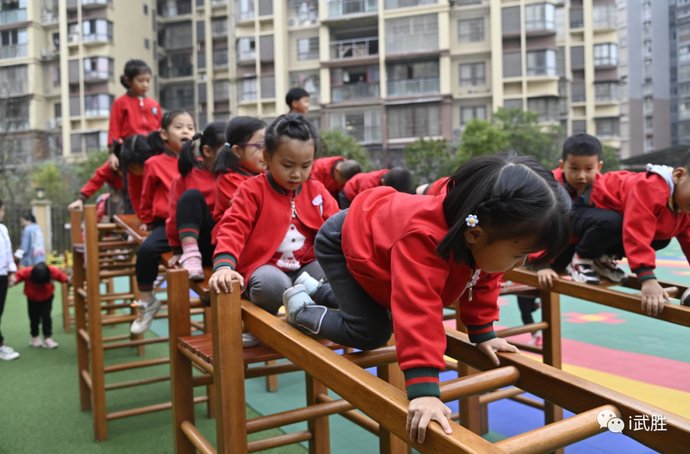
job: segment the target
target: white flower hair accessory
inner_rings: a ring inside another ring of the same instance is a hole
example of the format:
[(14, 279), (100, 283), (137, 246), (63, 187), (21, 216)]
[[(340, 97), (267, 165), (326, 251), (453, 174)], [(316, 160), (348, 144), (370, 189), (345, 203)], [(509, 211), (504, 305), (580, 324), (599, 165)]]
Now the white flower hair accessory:
[(475, 227), (479, 224), (479, 220), (477, 216), (473, 214), (471, 214), (466, 217), (465, 222), (466, 220), (466, 225), (471, 228)]

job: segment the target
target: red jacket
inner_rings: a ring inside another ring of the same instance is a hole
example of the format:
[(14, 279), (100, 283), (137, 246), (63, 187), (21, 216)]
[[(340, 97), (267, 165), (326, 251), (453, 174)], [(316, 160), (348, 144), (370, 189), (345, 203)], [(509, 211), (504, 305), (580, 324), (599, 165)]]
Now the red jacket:
[(446, 344), (442, 307), (450, 305), (459, 298), (461, 319), (468, 328), (471, 341), (478, 343), (494, 338), (493, 325), (499, 314), (497, 302), (503, 273), (480, 273), (470, 301), (466, 287), (471, 281), (475, 270), (466, 264), (441, 258), (436, 253), (436, 248), (448, 231), (443, 209), (443, 197), (411, 195), (397, 192), (391, 187), (381, 187), (360, 194), (350, 207), (342, 228), (342, 246), (348, 269), (354, 278), (375, 301), (391, 310), (399, 364), (404, 372), (410, 398), (422, 395), (438, 395), (438, 371), (445, 369), (444, 355)]
[(179, 199), (186, 190), (195, 189), (199, 190), (203, 195), (210, 212), (213, 212), (215, 199), (215, 179), (213, 173), (205, 169), (195, 167), (185, 176), (178, 176), (171, 185), (169, 193), (169, 215), (166, 221), (166, 233), (168, 238), (168, 242), (171, 247), (177, 247), (181, 246), (178, 228), (176, 221), (176, 210)]
[(451, 177), (442, 177), (428, 185), (424, 192), (424, 195), (439, 195), (446, 194), (447, 190), (447, 185)]
[(150, 158), (145, 162), (140, 204), (138, 215), (143, 224), (150, 224), (157, 220), (166, 220), (168, 216), (169, 202), (169, 190), (172, 183), (179, 175), (177, 156), (167, 151)]
[(341, 156), (334, 156), (332, 157), (328, 157), (317, 159), (314, 161), (311, 173), (311, 178), (321, 182), (330, 193), (335, 197), (337, 194), (343, 187), (334, 179), (334, 173), (336, 164), (346, 159)]
[(130, 201), (134, 213), (138, 215), (140, 205), (142, 188), (143, 184), (143, 175), (136, 175), (130, 172), (127, 172), (127, 188)]
[(232, 199), (237, 189), (243, 182), (256, 175), (241, 167), (236, 170), (231, 170), (218, 176), (216, 180), (215, 197), (215, 204), (212, 214), (215, 223), (219, 222), (225, 211), (230, 207)]
[(290, 204), (294, 201), (294, 210), (302, 225), (312, 233), (310, 237), (304, 232), (307, 237), (305, 244), (311, 245), (311, 250), (306, 256), (314, 261), (313, 245), (314, 237), (325, 220), (338, 211), (337, 203), (320, 182), (309, 179), (297, 191), (289, 192), (278, 186), (269, 173), (251, 178), (240, 186), (234, 196), (232, 205), (225, 213), (218, 225), (217, 244), (214, 256), (214, 270), (222, 266), (229, 266), (238, 271), (248, 281), (255, 269), (269, 262), (285, 237), (291, 223), (292, 209)]
[(630, 268), (636, 273), (641, 281), (656, 278), (653, 271), (656, 264), (656, 254), (651, 246), (652, 240), (667, 240), (676, 236), (686, 257), (690, 264), (690, 214), (677, 213), (670, 207), (672, 194), (671, 188), (663, 176), (652, 172), (635, 173), (627, 171), (616, 171), (603, 174), (595, 183), (590, 200), (596, 207), (614, 210), (623, 216), (623, 244)]
[(61, 270), (53, 266), (49, 266), (51, 281), (45, 284), (36, 284), (30, 281), (30, 277), (33, 267), (26, 267), (19, 270), (15, 275), (17, 283), (23, 281), (25, 282), (24, 293), (30, 301), (43, 302), (52, 298), (54, 294), (54, 286), (51, 280), (56, 280), (62, 282), (68, 282), (68, 276)]
[(111, 169), (109, 163), (107, 161), (98, 168), (84, 186), (80, 189), (80, 198), (85, 201), (89, 198), (105, 184), (107, 183), (111, 188), (118, 190), (123, 189), (123, 179), (120, 173)]
[(117, 98), (111, 107), (109, 128), (107, 141), (108, 145), (112, 144), (116, 140), (123, 139), (132, 135), (141, 134), (145, 135), (161, 127), (162, 112), (159, 103), (150, 97), (139, 97), (126, 94)]
[(353, 201), (356, 196), (365, 190), (381, 186), (381, 178), (390, 171), (388, 168), (374, 171), (364, 173), (364, 172), (356, 174), (344, 185), (343, 190), (344, 195), (349, 201)]

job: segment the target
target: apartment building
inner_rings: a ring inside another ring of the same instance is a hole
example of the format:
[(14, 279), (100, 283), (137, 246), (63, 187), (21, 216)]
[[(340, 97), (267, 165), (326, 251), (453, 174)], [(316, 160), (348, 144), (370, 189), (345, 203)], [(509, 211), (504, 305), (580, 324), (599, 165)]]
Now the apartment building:
[[(443, 138), (458, 142), (463, 126), (472, 118), (488, 119), (499, 106), (536, 110), (544, 123), (561, 123), (568, 133), (583, 131), (595, 134), (616, 147), (620, 146), (618, 40), (615, 0), (203, 0), (165, 0), (134, 2), (103, 0), (59, 0), (60, 26), (40, 23), (47, 54), (58, 51), (53, 60), (59, 79), (57, 94), (34, 96), (43, 113), (43, 125), (62, 124), (63, 154), (76, 154), (104, 144), (109, 102), (122, 92), (117, 80), (126, 59), (136, 57), (151, 62), (157, 84), (153, 93), (165, 109), (182, 108), (194, 113), (199, 125), (237, 115), (252, 115), (268, 120), (288, 110), (283, 97), (291, 86), (302, 86), (313, 95), (310, 117), (323, 129), (343, 131), (382, 156), (384, 162), (399, 159), (398, 151), (418, 137)], [(45, 69), (40, 46), (33, 46), (35, 64)], [(37, 14), (35, 6), (26, 8), (29, 16)], [(58, 32), (59, 50), (51, 33)]]

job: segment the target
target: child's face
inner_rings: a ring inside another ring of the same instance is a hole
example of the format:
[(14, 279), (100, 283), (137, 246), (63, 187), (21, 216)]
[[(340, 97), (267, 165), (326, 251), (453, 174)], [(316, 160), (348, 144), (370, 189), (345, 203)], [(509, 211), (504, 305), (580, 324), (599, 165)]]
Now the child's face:
[(565, 161), (560, 160), (559, 165), (563, 172), (565, 181), (576, 190), (578, 194), (582, 194), (594, 181), (596, 176), (600, 171), (604, 161), (598, 160), (598, 156), (576, 156), (571, 154), (567, 156)]
[(465, 235), (466, 243), (471, 252), (478, 267), (487, 273), (504, 272), (523, 264), (530, 253), (535, 252), (532, 250), (536, 239), (532, 238), (513, 239), (490, 241), (486, 233), (479, 227), (467, 229)]
[(309, 111), (310, 107), (310, 98), (307, 96), (305, 96), (296, 101), (291, 102), (291, 111), (296, 113), (305, 114)]
[(675, 186), (673, 194), (673, 204), (678, 211), (685, 214), (690, 214), (690, 173), (685, 167), (679, 167), (674, 169), (673, 174), (673, 179)]
[(151, 73), (144, 73), (136, 76), (130, 80), (130, 91), (136, 96), (145, 96), (149, 89), (150, 85), (151, 77)]
[(186, 141), (191, 140), (195, 133), (195, 125), (192, 117), (188, 114), (180, 114), (175, 117), (167, 129), (161, 129), (161, 136), (170, 150), (179, 155), (183, 142)]
[(287, 138), (281, 138), (278, 143), (278, 147), (271, 157), (268, 152), (264, 150), (264, 158), (270, 171), (278, 185), (287, 190), (296, 190), (309, 178), (312, 168), (315, 149), (313, 140), (303, 141)]
[(233, 151), (239, 159), (241, 165), (248, 170), (254, 173), (261, 173), (267, 168), (264, 159), (264, 149), (265, 129), (260, 129), (254, 133), (244, 145), (237, 145), (233, 147)]

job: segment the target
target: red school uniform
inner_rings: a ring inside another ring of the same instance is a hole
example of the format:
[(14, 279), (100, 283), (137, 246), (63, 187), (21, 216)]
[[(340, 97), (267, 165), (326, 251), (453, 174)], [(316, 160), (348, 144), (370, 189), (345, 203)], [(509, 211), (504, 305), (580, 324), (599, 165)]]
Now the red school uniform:
[(23, 281), (25, 282), (24, 293), (29, 300), (39, 302), (43, 302), (52, 298), (54, 294), (54, 285), (51, 281), (55, 280), (63, 283), (68, 281), (68, 276), (61, 270), (52, 266), (48, 266), (50, 273), (51, 282), (44, 284), (36, 284), (30, 281), (30, 277), (33, 267), (26, 267), (19, 270), (15, 275), (17, 283)]
[(112, 189), (121, 190), (123, 187), (123, 179), (121, 174), (110, 167), (109, 162), (106, 162), (98, 168), (82, 188), (81, 187), (79, 198), (85, 201), (101, 188), (106, 182)]
[(445, 195), (447, 191), (448, 187), (448, 183), (451, 177), (442, 177), (431, 183), (427, 187), (424, 191), (424, 195)]
[(143, 175), (136, 175), (128, 171), (127, 176), (127, 188), (130, 200), (131, 205), (134, 213), (138, 215), (141, 201), (141, 195), (143, 183)]
[(239, 167), (235, 170), (230, 170), (218, 176), (216, 180), (215, 197), (215, 205), (212, 214), (214, 221), (218, 223), (226, 210), (230, 207), (232, 199), (238, 187), (247, 180), (257, 175), (241, 167)]
[(626, 171), (614, 171), (603, 174), (595, 181), (590, 200), (596, 207), (614, 210), (623, 216), (623, 245), (631, 270), (637, 274), (640, 281), (655, 279), (656, 255), (651, 245), (653, 240), (665, 240), (677, 237), (686, 258), (690, 264), (690, 215), (677, 212), (671, 206), (672, 189), (669, 183), (671, 168), (668, 168), (666, 176), (651, 171), (638, 173)]
[(344, 195), (349, 201), (353, 201), (357, 195), (366, 190), (369, 189), (381, 186), (381, 178), (390, 171), (388, 168), (364, 173), (359, 173), (355, 175), (344, 185), (343, 190)]
[(158, 220), (166, 220), (168, 216), (169, 200), (169, 190), (175, 178), (179, 177), (177, 158), (172, 152), (166, 151), (148, 159), (144, 165), (144, 172), (138, 216), (143, 224), (151, 224)]
[(222, 266), (229, 266), (239, 272), (248, 281), (255, 269), (271, 262), (293, 223), (293, 214), (300, 225), (305, 239), (301, 262), (305, 264), (315, 260), (313, 249), (314, 237), (325, 220), (338, 211), (337, 203), (320, 182), (309, 179), (296, 191), (287, 191), (276, 184), (271, 175), (267, 173), (251, 178), (240, 186), (234, 196), (232, 205), (225, 213), (218, 225), (217, 244), (214, 257), (214, 270)]
[[(348, 269), (354, 278), (374, 300), (392, 312), (397, 348), (398, 361), (405, 374), (409, 395), (438, 395), (439, 371), (445, 369), (444, 355), (446, 344), (442, 307), (450, 305), (459, 298), (461, 319), (468, 328), (470, 340), (477, 343), (494, 338), (493, 322), (498, 320), (498, 299), (503, 273), (485, 273), (452, 259), (443, 259), (436, 254), (437, 247), (448, 231), (443, 208), (443, 197), (413, 195), (396, 192), (394, 188), (380, 187), (360, 194), (350, 207), (342, 228), (342, 246)], [(424, 391), (418, 394), (409, 388), (415, 385), (426, 387)], [(419, 197), (426, 197), (421, 204)]]
[(152, 98), (146, 97), (133, 96), (128, 93), (117, 98), (111, 107), (109, 128), (107, 141), (108, 145), (112, 144), (116, 140), (123, 139), (132, 135), (140, 134), (145, 135), (161, 127), (162, 112), (159, 103)]
[(337, 194), (343, 187), (335, 180), (334, 175), (335, 168), (338, 163), (345, 160), (345, 158), (341, 156), (334, 156), (332, 157), (319, 158), (314, 161), (311, 173), (311, 178), (321, 182), (331, 194), (335, 197)]
[(184, 176), (178, 176), (172, 183), (169, 193), (169, 215), (166, 221), (166, 233), (168, 238), (168, 242), (171, 247), (177, 247), (181, 246), (178, 228), (176, 222), (176, 210), (179, 199), (186, 190), (195, 189), (199, 190), (203, 195), (210, 212), (213, 212), (215, 201), (215, 179), (213, 173), (205, 169), (196, 167)]

